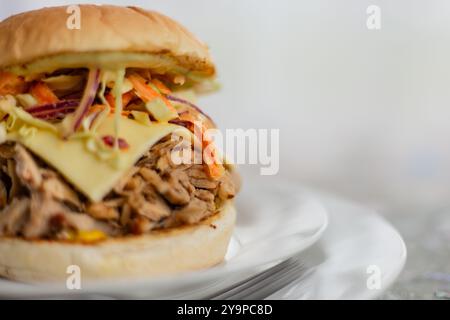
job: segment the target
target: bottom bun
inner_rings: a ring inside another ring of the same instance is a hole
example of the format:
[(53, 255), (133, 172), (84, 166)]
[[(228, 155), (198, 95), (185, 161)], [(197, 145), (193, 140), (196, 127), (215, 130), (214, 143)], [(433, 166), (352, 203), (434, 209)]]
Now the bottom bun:
[(55, 281), (64, 280), (69, 276), (68, 267), (72, 265), (79, 266), (81, 273), (81, 279), (92, 279), (166, 275), (211, 267), (223, 261), (234, 226), (236, 218), (236, 212), (232, 202), (228, 200), (218, 213), (197, 224), (156, 231), (140, 236), (130, 236), (119, 238), (111, 238), (95, 244), (86, 244), (43, 240), (29, 241), (17, 238), (0, 238), (0, 276), (25, 282)]

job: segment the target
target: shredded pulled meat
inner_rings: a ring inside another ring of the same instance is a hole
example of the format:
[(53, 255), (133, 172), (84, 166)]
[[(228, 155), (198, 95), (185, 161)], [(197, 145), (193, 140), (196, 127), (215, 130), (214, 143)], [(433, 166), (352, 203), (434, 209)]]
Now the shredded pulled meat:
[(154, 145), (118, 183), (102, 202), (92, 203), (62, 178), (58, 173), (32, 154), (20, 144), (6, 143), (0, 145), (0, 236), (14, 236), (29, 239), (55, 239), (74, 240), (79, 232), (99, 231), (108, 236), (113, 237), (145, 233), (153, 230), (174, 227), (186, 224), (195, 224), (216, 212), (222, 202), (235, 196), (238, 186), (236, 174), (229, 170), (218, 180), (210, 178), (206, 173), (202, 164), (186, 164), (176, 165), (171, 160), (170, 153), (178, 142), (167, 138)]

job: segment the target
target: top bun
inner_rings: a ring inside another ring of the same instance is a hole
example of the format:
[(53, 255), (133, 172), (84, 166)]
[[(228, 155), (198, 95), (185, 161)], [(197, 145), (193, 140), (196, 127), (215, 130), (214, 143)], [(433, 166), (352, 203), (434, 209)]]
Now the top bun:
[(118, 52), (156, 54), (171, 58), (177, 66), (209, 76), (214, 75), (214, 65), (211, 59), (207, 46), (185, 28), (173, 20), (159, 13), (135, 7), (122, 7), (107, 5), (98, 6), (94, 5), (80, 5), (80, 29), (68, 29), (67, 24), (71, 14), (67, 6), (46, 8), (19, 14), (10, 17), (0, 23), (0, 48), (4, 49), (0, 57), (0, 68), (4, 68), (22, 66), (46, 58), (63, 54)]

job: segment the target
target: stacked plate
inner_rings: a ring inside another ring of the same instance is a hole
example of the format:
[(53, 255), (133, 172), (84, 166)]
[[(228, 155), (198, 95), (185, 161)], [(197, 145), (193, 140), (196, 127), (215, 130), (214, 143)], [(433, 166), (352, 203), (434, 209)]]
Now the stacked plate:
[(259, 183), (246, 182), (246, 187), (240, 195), (237, 205), (239, 215), (236, 229), (230, 244), (226, 260), (220, 265), (208, 270), (155, 279), (129, 279), (83, 283), (80, 290), (68, 290), (65, 286), (47, 285), (28, 285), (0, 279), (0, 296), (12, 298), (56, 298), (116, 298), (189, 299), (200, 298), (210, 295), (231, 284), (235, 280), (253, 275), (294, 255), (298, 255), (309, 269), (307, 282), (303, 278), (272, 294), (269, 298), (276, 299), (365, 299), (377, 297), (394, 281), (403, 267), (406, 257), (406, 249), (403, 241), (395, 229), (382, 218), (368, 209), (342, 200), (303, 189), (294, 184), (289, 184), (285, 182), (263, 186)]

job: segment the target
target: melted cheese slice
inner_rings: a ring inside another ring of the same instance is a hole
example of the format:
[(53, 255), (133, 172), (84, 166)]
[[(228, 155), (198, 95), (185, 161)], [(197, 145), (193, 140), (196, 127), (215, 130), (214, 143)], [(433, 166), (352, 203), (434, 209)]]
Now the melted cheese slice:
[[(125, 139), (129, 146), (127, 150), (118, 151), (116, 166), (110, 161), (102, 160), (94, 152), (88, 151), (85, 139), (76, 139), (62, 140), (56, 133), (46, 130), (38, 129), (34, 134), (23, 137), (17, 134), (10, 133), (8, 138), (21, 143), (53, 167), (80, 191), (94, 202), (100, 201), (108, 193), (147, 150), (165, 136), (175, 131), (189, 134), (186, 128), (166, 123), (153, 123), (149, 125), (144, 125), (133, 120), (121, 117), (120, 122), (120, 130), (119, 137)], [(97, 131), (100, 135), (114, 135), (114, 117), (110, 116), (100, 125)]]

